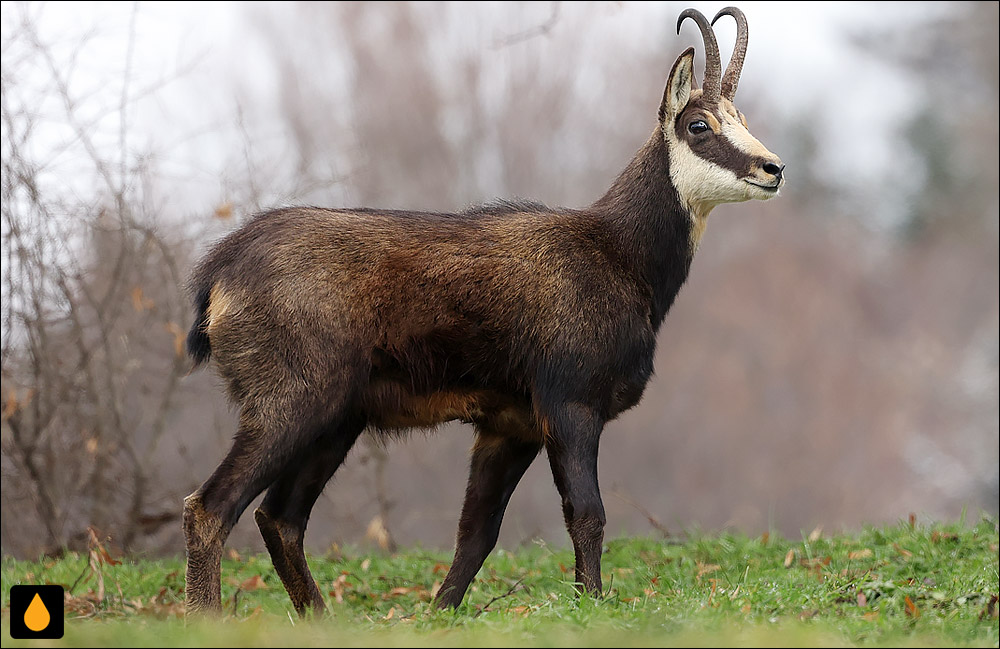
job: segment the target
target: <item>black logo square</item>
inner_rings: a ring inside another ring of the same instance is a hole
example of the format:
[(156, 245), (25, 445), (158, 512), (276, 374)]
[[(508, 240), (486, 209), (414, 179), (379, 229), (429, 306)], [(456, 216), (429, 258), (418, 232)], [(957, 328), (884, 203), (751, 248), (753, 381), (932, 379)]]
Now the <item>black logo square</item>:
[(15, 639), (58, 639), (64, 636), (64, 590), (62, 586), (54, 585), (17, 585), (10, 588), (10, 636)]

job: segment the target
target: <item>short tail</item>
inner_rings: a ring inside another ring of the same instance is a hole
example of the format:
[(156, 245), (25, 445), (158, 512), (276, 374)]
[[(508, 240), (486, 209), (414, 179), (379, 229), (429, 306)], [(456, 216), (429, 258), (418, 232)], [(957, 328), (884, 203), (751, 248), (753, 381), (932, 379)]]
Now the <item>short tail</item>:
[(210, 340), (207, 332), (208, 322), (208, 310), (210, 299), (210, 287), (204, 286), (198, 288), (195, 294), (195, 320), (188, 334), (186, 344), (187, 350), (194, 362), (193, 369), (209, 359), (211, 352)]

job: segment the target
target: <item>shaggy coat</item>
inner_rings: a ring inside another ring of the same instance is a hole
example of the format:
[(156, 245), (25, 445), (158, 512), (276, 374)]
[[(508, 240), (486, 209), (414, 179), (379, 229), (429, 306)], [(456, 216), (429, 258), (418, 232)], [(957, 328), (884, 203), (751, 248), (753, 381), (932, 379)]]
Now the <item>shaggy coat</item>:
[(456, 418), (470, 423), (482, 417), (522, 417), (526, 426), (541, 432), (552, 405), (570, 400), (592, 405), (606, 422), (637, 403), (651, 374), (657, 330), (686, 276), (693, 255), (692, 222), (671, 186), (664, 140), (657, 130), (603, 198), (585, 210), (553, 210), (539, 204), (500, 202), (454, 214), (354, 209), (289, 208), (262, 213), (218, 243), (197, 268), (192, 283), (198, 315), (188, 338), (188, 351), (198, 363), (212, 355), (235, 403), (253, 408), (248, 415), (268, 427), (278, 418), (286, 430), (307, 427), (344, 409), (362, 412), (371, 427), (385, 430), (432, 426)]
[(382, 435), (458, 420), (474, 424), (476, 432), (454, 561), (436, 599), (438, 606), (457, 606), (496, 541), (505, 507), (522, 474), (545, 448), (576, 554), (576, 580), (588, 593), (601, 593), (600, 558), (605, 516), (597, 478), (597, 454), (603, 425), (638, 403), (652, 372), (657, 332), (685, 279), (711, 209), (719, 203), (775, 196), (782, 182), (780, 161), (751, 136), (731, 100), (736, 82), (725, 84), (730, 95), (720, 96), (718, 53), (705, 16), (687, 9), (702, 30), (710, 60), (704, 91), (693, 89), (693, 49), (681, 54), (670, 73), (656, 129), (604, 196), (585, 209), (553, 209), (531, 202), (500, 202), (454, 214), (358, 209), (285, 208), (260, 214), (215, 245), (196, 269), (191, 282), (196, 314), (187, 347), (197, 364), (212, 359), (241, 415), (233, 446), (211, 477), (185, 501), (184, 526), (187, 544), (187, 601), (189, 610), (220, 610), (220, 559), (225, 539), (252, 498), (268, 490), (255, 517), (278, 573), (299, 613), (325, 604), (306, 564), (302, 543), (308, 516), (318, 496), (364, 429)]

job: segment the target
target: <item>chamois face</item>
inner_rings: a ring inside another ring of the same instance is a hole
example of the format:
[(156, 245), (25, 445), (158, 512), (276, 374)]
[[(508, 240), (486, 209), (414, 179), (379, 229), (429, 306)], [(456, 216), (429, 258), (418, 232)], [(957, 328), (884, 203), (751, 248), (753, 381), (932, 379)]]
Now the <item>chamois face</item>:
[(686, 10), (678, 23), (678, 28), (685, 17), (692, 18), (698, 23), (705, 39), (707, 58), (704, 89), (696, 89), (693, 71), (694, 49), (690, 48), (677, 59), (669, 76), (660, 111), (660, 127), (668, 146), (671, 178), (682, 202), (697, 216), (704, 216), (718, 204), (756, 199), (765, 200), (776, 196), (784, 182), (782, 161), (760, 143), (748, 130), (746, 119), (733, 103), (746, 45), (745, 18), (734, 8), (728, 8), (717, 16), (739, 13), (740, 41), (725, 77), (721, 78), (717, 46), (710, 26), (701, 14), (693, 10)]

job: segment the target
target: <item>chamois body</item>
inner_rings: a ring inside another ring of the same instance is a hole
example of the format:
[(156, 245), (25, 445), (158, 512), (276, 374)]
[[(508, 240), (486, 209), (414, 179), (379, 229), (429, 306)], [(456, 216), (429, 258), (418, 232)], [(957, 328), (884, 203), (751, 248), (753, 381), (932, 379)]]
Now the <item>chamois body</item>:
[[(603, 197), (584, 209), (552, 209), (536, 203), (500, 202), (454, 214), (361, 209), (285, 208), (260, 214), (216, 244), (195, 270), (191, 284), (196, 314), (187, 347), (196, 362), (212, 359), (241, 415), (232, 449), (210, 478), (185, 501), (184, 527), (187, 544), (187, 601), (190, 610), (219, 610), (222, 544), (250, 501), (265, 489), (267, 493), (255, 516), (277, 572), (298, 611), (324, 608), (323, 598), (308, 570), (302, 547), (306, 523), (318, 495), (364, 430), (383, 435), (458, 420), (474, 424), (476, 435), (454, 561), (437, 597), (438, 606), (457, 606), (496, 541), (505, 507), (522, 474), (545, 448), (576, 554), (576, 579), (586, 592), (601, 593), (600, 558), (605, 517), (597, 479), (597, 454), (603, 425), (638, 403), (652, 372), (657, 332), (687, 275), (710, 210), (719, 203), (775, 196), (782, 182), (780, 161), (751, 136), (731, 101), (743, 56), (722, 78), (712, 29), (700, 12), (684, 11), (701, 27), (709, 60), (704, 91), (693, 89), (693, 49), (681, 54), (670, 73), (657, 128)], [(745, 21), (737, 8), (719, 12), (738, 19), (738, 53), (745, 48)]]
[[(453, 214), (390, 211), (290, 208), (261, 213), (217, 245), (201, 264), (192, 283), (205, 309), (190, 342), (192, 354), (212, 355), (235, 403), (269, 407), (264, 416), (302, 417), (305, 413), (298, 405), (305, 392), (326, 404), (363, 413), (368, 425), (381, 431), (431, 426), (454, 419), (470, 422), (482, 417), (507, 416), (541, 425), (551, 399), (570, 399), (591, 405), (608, 421), (637, 403), (651, 374), (657, 329), (687, 273), (693, 250), (691, 219), (672, 195), (662, 139), (654, 136), (605, 199), (586, 209), (557, 211), (532, 203), (500, 203)], [(351, 387), (346, 406), (341, 392), (344, 382)]]

